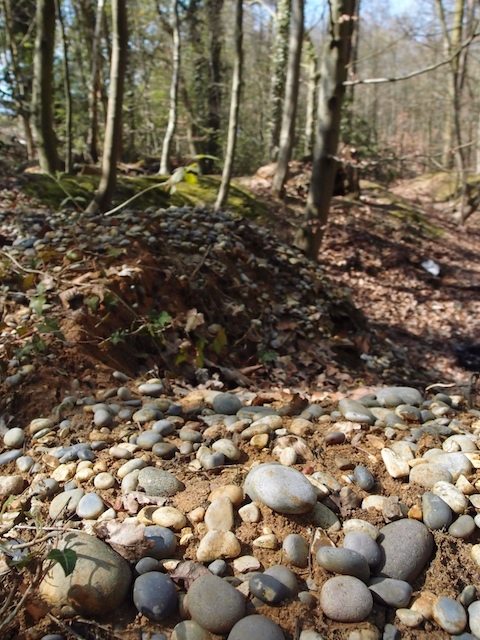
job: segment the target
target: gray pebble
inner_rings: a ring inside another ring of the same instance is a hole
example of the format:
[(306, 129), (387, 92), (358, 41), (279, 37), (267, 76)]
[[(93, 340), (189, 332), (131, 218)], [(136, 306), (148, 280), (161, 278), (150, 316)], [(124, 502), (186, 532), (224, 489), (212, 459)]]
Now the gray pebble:
[(149, 407), (145, 406), (135, 412), (132, 416), (132, 420), (137, 423), (142, 424), (155, 420), (159, 417), (159, 413), (160, 413), (158, 409), (154, 407)]
[(172, 434), (175, 430), (175, 424), (170, 421), (171, 420), (166, 419), (162, 419), (157, 421), (152, 425), (151, 430), (164, 436)]
[(306, 541), (304, 537), (299, 534), (290, 534), (285, 537), (282, 546), (282, 550), (286, 561), (296, 567), (304, 568), (308, 566), (309, 548), (308, 542)]
[(144, 489), (145, 493), (150, 496), (159, 496), (170, 497), (183, 490), (185, 487), (174, 475), (167, 471), (153, 467), (146, 467), (141, 469), (138, 475), (138, 486)]
[(333, 572), (355, 577), (365, 582), (370, 578), (370, 571), (368, 563), (364, 556), (350, 549), (339, 548), (335, 548), (324, 546), (317, 551), (316, 558), (319, 565), (323, 568)]
[(356, 484), (362, 489), (366, 491), (371, 491), (375, 484), (375, 479), (371, 472), (367, 468), (362, 465), (357, 465), (354, 470), (353, 475), (353, 479)]
[(184, 620), (176, 625), (172, 633), (170, 640), (211, 640), (211, 635), (208, 631), (204, 629), (193, 620)]
[(95, 493), (91, 492), (84, 495), (79, 502), (76, 509), (76, 514), (83, 519), (97, 519), (105, 510), (105, 506), (102, 499)]
[(8, 464), (22, 456), (24, 450), (20, 449), (15, 449), (13, 450), (6, 451), (1, 454), (0, 455), (0, 466)]
[(371, 425), (375, 422), (375, 418), (371, 411), (360, 402), (345, 398), (340, 401), (338, 406), (339, 410), (346, 420), (348, 420), (362, 424), (366, 424)]
[(84, 490), (80, 488), (74, 488), (76, 489), (66, 490), (54, 497), (50, 504), (49, 511), (49, 517), (53, 520), (61, 519), (63, 520), (74, 513), (75, 513), (77, 507), (80, 500), (84, 494)]
[(196, 621), (200, 626), (215, 634), (222, 635), (227, 634), (232, 628), (245, 614), (246, 604), (244, 596), (224, 579), (209, 574), (202, 575), (193, 582), (189, 589), (187, 594), (188, 608), (192, 619)]
[(475, 531), (476, 527), (474, 519), (469, 515), (460, 515), (450, 526), (448, 530), (449, 534), (457, 538), (467, 539), (470, 538)]
[(442, 596), (437, 599), (433, 606), (433, 617), (435, 621), (441, 628), (449, 633), (454, 634), (462, 633), (466, 627), (467, 621), (467, 615), (463, 606), (458, 602), (452, 598)]
[(8, 430), (3, 437), (3, 441), (6, 447), (11, 448), (17, 448), (22, 446), (24, 442), (25, 438), (25, 432), (20, 428), (16, 427)]
[(163, 442), (159, 442), (154, 444), (152, 448), (152, 453), (160, 458), (166, 459), (170, 459), (174, 457), (176, 452), (178, 451), (177, 447), (173, 443)]
[(142, 558), (136, 563), (135, 568), (135, 572), (139, 575), (150, 572), (155, 571), (160, 571), (160, 566), (159, 561), (155, 558), (147, 556), (147, 557)]
[(218, 414), (233, 415), (237, 413), (242, 407), (242, 403), (238, 397), (232, 394), (228, 393), (219, 393), (214, 397), (212, 405), (214, 411)]
[(60, 491), (60, 486), (58, 482), (53, 478), (41, 478), (38, 482), (34, 482), (31, 486), (31, 494), (36, 496), (42, 500), (53, 496)]
[(288, 598), (288, 591), (285, 586), (278, 580), (275, 577), (259, 573), (251, 577), (249, 581), (249, 587), (250, 593), (257, 597), (261, 601), (271, 605), (279, 604)]
[(394, 625), (392, 624), (386, 624), (383, 631), (382, 640), (400, 640), (401, 636), (399, 629)]
[(138, 388), (139, 393), (146, 396), (154, 397), (158, 397), (164, 392), (164, 388), (163, 383), (159, 382), (157, 383), (147, 383), (141, 384)]
[(223, 453), (218, 452), (214, 452), (214, 453), (202, 455), (200, 459), (201, 464), (204, 469), (209, 470), (217, 468), (225, 465), (225, 457)]
[(147, 450), (151, 450), (154, 445), (162, 441), (162, 436), (154, 431), (146, 431), (139, 434), (136, 440), (136, 444), (140, 449)]
[(182, 441), (196, 443), (200, 443), (203, 441), (203, 437), (201, 433), (189, 428), (184, 427), (179, 430), (178, 436)]
[(469, 607), (471, 603), (475, 601), (477, 597), (477, 588), (473, 585), (467, 585), (462, 591), (458, 598), (459, 602), (465, 607)]
[(451, 524), (453, 517), (453, 512), (447, 503), (441, 498), (430, 492), (425, 492), (422, 497), (422, 505), (423, 521), (429, 529), (436, 530), (446, 529)]
[(394, 578), (400, 580), (412, 581), (419, 575), (430, 558), (433, 550), (433, 536), (424, 524), (412, 519), (401, 519), (386, 525), (380, 531), (380, 535), (377, 541), (382, 549), (383, 555), (382, 560), (378, 568), (378, 573), (383, 576)]
[(159, 559), (171, 558), (174, 553), (176, 548), (176, 538), (174, 533), (170, 529), (160, 526), (153, 525), (145, 527), (144, 536), (148, 542), (153, 543), (153, 547), (148, 548), (146, 551), (146, 555)]
[(16, 461), (16, 466), (19, 471), (24, 473), (29, 471), (31, 469), (34, 464), (34, 459), (30, 456), (20, 456)]
[(374, 578), (370, 581), (369, 588), (373, 594), (375, 600), (376, 600), (382, 604), (396, 608), (403, 608), (407, 607), (410, 601), (412, 593), (412, 586), (407, 582), (390, 578)]
[(267, 617), (260, 615), (250, 615), (245, 617), (235, 624), (228, 636), (227, 640), (245, 640), (248, 638), (262, 640), (285, 640), (285, 636), (279, 626)]
[(107, 427), (111, 427), (113, 424), (113, 418), (111, 414), (108, 410), (102, 408), (96, 410), (94, 414), (94, 423), (96, 427), (100, 428)]
[(178, 599), (174, 583), (168, 576), (156, 571), (140, 575), (135, 581), (133, 591), (133, 600), (137, 610), (151, 620), (158, 622), (173, 614), (177, 607)]
[(208, 565), (208, 570), (213, 574), (220, 577), (224, 576), (227, 571), (228, 566), (224, 559), (217, 559)]
[(273, 577), (286, 587), (287, 593), (289, 598), (293, 598), (297, 596), (298, 590), (298, 584), (297, 579), (295, 575), (291, 570), (284, 566), (280, 565), (273, 565), (266, 570), (263, 575), (267, 575)]
[(468, 608), (469, 624), (471, 632), (476, 636), (480, 638), (480, 601), (476, 601), (471, 603)]
[(381, 553), (380, 548), (369, 534), (358, 531), (350, 531), (345, 534), (343, 545), (344, 548), (355, 551), (363, 556), (367, 561), (370, 567), (374, 567), (379, 564), (381, 557)]
[(367, 618), (371, 611), (373, 606), (373, 598), (371, 593), (367, 586), (360, 580), (351, 576), (336, 576), (326, 581), (322, 587), (320, 595), (320, 605), (325, 615), (330, 619), (341, 622), (359, 622)]

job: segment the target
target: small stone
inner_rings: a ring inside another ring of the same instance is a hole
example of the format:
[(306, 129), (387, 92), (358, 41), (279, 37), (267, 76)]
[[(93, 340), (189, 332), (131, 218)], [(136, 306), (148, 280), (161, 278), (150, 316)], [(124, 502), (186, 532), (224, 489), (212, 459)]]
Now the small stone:
[(249, 587), (250, 593), (257, 597), (260, 600), (270, 605), (274, 605), (279, 604), (288, 598), (288, 591), (284, 585), (274, 577), (265, 574), (256, 574), (249, 579)]
[(179, 531), (186, 526), (187, 521), (185, 515), (175, 507), (165, 506), (157, 508), (152, 514), (152, 520), (155, 525), (174, 529), (175, 531)]
[(407, 461), (404, 460), (398, 456), (395, 452), (388, 448), (384, 448), (380, 452), (387, 471), (391, 477), (396, 478), (401, 478), (408, 477), (410, 473), (410, 467)]
[(472, 558), (477, 565), (480, 566), (480, 544), (474, 544), (476, 545), (472, 545), (471, 552), (471, 554)]
[(432, 462), (445, 467), (450, 473), (452, 477), (452, 481), (456, 482), (460, 475), (464, 475), (468, 476), (472, 471), (473, 467), (471, 462), (467, 456), (460, 452), (454, 452), (452, 453), (440, 453), (433, 456)]
[(304, 630), (300, 633), (299, 640), (325, 640), (325, 637), (313, 630)]
[(468, 608), (468, 616), (470, 629), (472, 633), (476, 636), (480, 637), (480, 601), (478, 600), (471, 603)]
[(467, 585), (462, 591), (458, 598), (459, 601), (463, 606), (468, 608), (472, 602), (474, 602), (477, 598), (477, 588), (473, 585)]
[(323, 568), (333, 572), (356, 577), (364, 582), (368, 580), (370, 576), (370, 571), (369, 566), (364, 556), (350, 549), (340, 548), (321, 547), (316, 554), (316, 559), (319, 565)]
[(212, 501), (206, 511), (204, 520), (208, 530), (229, 531), (233, 528), (234, 520), (234, 516), (232, 503), (228, 497), (219, 497)]
[(16, 466), (19, 471), (23, 473), (27, 473), (33, 467), (34, 463), (34, 459), (30, 456), (20, 456), (16, 461)]
[(464, 607), (457, 601), (452, 598), (442, 596), (438, 598), (433, 607), (433, 618), (438, 625), (444, 630), (451, 634), (457, 634), (463, 632), (467, 623), (467, 616)]
[(217, 439), (212, 445), (213, 452), (222, 453), (229, 461), (238, 461), (241, 456), (241, 452), (239, 448), (230, 440), (225, 438)]
[(222, 559), (218, 559), (211, 562), (208, 566), (208, 570), (214, 575), (222, 577), (226, 574), (228, 567), (227, 563)]
[(334, 512), (326, 506), (320, 502), (315, 504), (314, 508), (309, 517), (312, 523), (316, 526), (332, 532), (341, 530), (341, 524), (338, 518)]
[(416, 389), (409, 387), (385, 387), (385, 388), (378, 390), (376, 394), (377, 399), (380, 405), (386, 407), (395, 407), (402, 404), (417, 406), (421, 405), (423, 401), (421, 394)]
[(476, 530), (475, 520), (469, 515), (462, 515), (457, 518), (457, 520), (451, 524), (448, 530), (449, 534), (457, 538), (466, 539), (470, 538)]
[(105, 506), (101, 498), (96, 493), (87, 493), (79, 500), (76, 510), (76, 514), (83, 519), (97, 519), (105, 509)]
[(192, 620), (184, 620), (176, 625), (173, 630), (170, 640), (211, 640), (211, 634), (205, 629)]
[(273, 463), (258, 465), (251, 469), (246, 478), (244, 485), (245, 493), (253, 500), (264, 504), (276, 512), (287, 514), (299, 514), (311, 511), (317, 500), (316, 494), (310, 482), (300, 472), (288, 467)]
[(468, 499), (453, 485), (447, 482), (439, 481), (432, 487), (432, 493), (433, 493), (443, 499), (455, 513), (460, 514), (464, 513), (468, 507)]
[(110, 427), (113, 425), (113, 415), (107, 410), (102, 408), (96, 410), (94, 414), (94, 423), (97, 428)]
[(352, 531), (357, 531), (365, 533), (370, 536), (373, 540), (377, 540), (379, 534), (379, 530), (372, 524), (367, 521), (360, 519), (353, 518), (343, 521), (343, 529), (346, 534)]
[(174, 475), (167, 471), (153, 467), (143, 467), (138, 475), (138, 486), (144, 489), (145, 493), (150, 496), (170, 497), (185, 489), (184, 484), (177, 479)]
[(346, 532), (344, 539), (343, 547), (355, 551), (364, 557), (371, 568), (379, 564), (381, 559), (381, 553), (380, 548), (377, 543), (373, 540), (371, 536), (366, 533), (356, 531)]
[(400, 622), (406, 626), (410, 628), (417, 628), (423, 623), (424, 619), (423, 615), (419, 612), (411, 609), (400, 608), (396, 610), (396, 615)]
[(116, 609), (122, 604), (130, 588), (131, 574), (128, 563), (107, 545), (95, 537), (80, 533), (68, 533), (59, 541), (57, 548), (61, 550), (72, 549), (76, 554), (76, 563), (72, 573), (67, 576), (59, 563), (54, 564), (40, 584), (40, 596), (55, 608), (69, 607), (74, 612), (89, 616), (100, 616)]
[(163, 385), (160, 380), (156, 382), (152, 382), (141, 384), (138, 388), (138, 392), (143, 395), (153, 397), (159, 397), (164, 391)]
[(12, 428), (8, 430), (5, 434), (3, 438), (4, 445), (9, 448), (17, 448), (22, 446), (25, 439), (25, 435), (24, 431), (20, 428), (16, 427), (17, 428)]
[(216, 499), (220, 497), (228, 497), (234, 506), (239, 506), (243, 502), (244, 498), (244, 493), (242, 488), (236, 485), (232, 484), (226, 484), (228, 485), (219, 486), (212, 490), (208, 498), (209, 501), (212, 502)]
[(410, 472), (409, 481), (417, 484), (426, 489), (431, 489), (439, 481), (452, 482), (452, 477), (449, 471), (444, 466), (433, 463), (426, 463), (422, 464), (419, 464), (413, 467)]
[(235, 536), (231, 531), (209, 531), (201, 540), (197, 549), (196, 557), (199, 562), (209, 562), (218, 558), (234, 558), (239, 556), (241, 552), (241, 547), (239, 542)]
[(345, 442), (346, 438), (345, 434), (343, 432), (339, 431), (333, 431), (326, 435), (324, 439), (324, 443), (326, 446), (343, 444)]
[(133, 599), (135, 606), (139, 612), (146, 616), (150, 620), (158, 622), (170, 616), (176, 610), (178, 599), (174, 583), (168, 576), (159, 572), (155, 571), (142, 574), (135, 581), (133, 591)]
[(177, 545), (175, 534), (169, 529), (165, 527), (155, 525), (145, 526), (144, 534), (145, 540), (152, 545), (146, 551), (145, 555), (151, 556), (159, 560), (172, 557), (175, 551)]
[(322, 587), (320, 595), (320, 605), (325, 615), (330, 619), (341, 622), (359, 622), (367, 618), (371, 611), (373, 606), (373, 598), (371, 593), (367, 586), (360, 580), (351, 576), (336, 576), (326, 581)]
[(433, 620), (433, 606), (436, 600), (436, 595), (429, 591), (422, 591), (418, 597), (414, 601), (411, 605), (411, 609), (418, 612), (422, 614), (423, 618), (429, 620)]
[(412, 593), (412, 588), (409, 583), (401, 580), (397, 580), (389, 578), (373, 578), (369, 584), (369, 588), (372, 592), (375, 599), (382, 604), (396, 608), (406, 608), (410, 601)]
[(75, 512), (80, 500), (84, 494), (84, 489), (71, 489), (63, 492), (54, 497), (50, 504), (49, 511), (49, 517), (54, 521), (60, 518), (65, 520)]
[(192, 583), (187, 593), (188, 609), (192, 619), (202, 627), (213, 633), (221, 635), (227, 634), (232, 628), (245, 614), (246, 604), (244, 596), (225, 580), (219, 577), (211, 575), (202, 575)]
[(158, 560), (154, 558), (150, 557), (144, 557), (137, 562), (135, 566), (135, 572), (139, 575), (150, 572), (155, 571), (160, 571), (160, 564)]
[(371, 472), (367, 468), (362, 465), (357, 465), (354, 470), (353, 475), (353, 481), (362, 489), (366, 491), (371, 491), (375, 484), (375, 479)]
[(299, 534), (288, 534), (283, 541), (282, 548), (285, 560), (294, 566), (304, 568), (308, 566), (309, 550), (309, 546), (307, 540)]
[(245, 640), (249, 638), (261, 640), (285, 640), (285, 636), (279, 626), (267, 617), (260, 615), (251, 615), (241, 619), (232, 629), (226, 640)]
[(371, 425), (375, 422), (375, 418), (371, 411), (358, 401), (347, 399), (341, 399), (338, 406), (339, 410), (346, 420), (359, 423)]
[(0, 476), (0, 497), (8, 497), (12, 495), (17, 495), (23, 492), (25, 483), (23, 478), (19, 475), (12, 475), (8, 476)]
[(162, 441), (162, 436), (154, 431), (144, 431), (138, 435), (136, 440), (136, 444), (140, 449), (145, 450), (151, 450), (154, 445)]
[(383, 640), (400, 640), (401, 637), (399, 629), (394, 625), (392, 624), (386, 624), (384, 628), (382, 639)]
[(242, 407), (242, 403), (238, 397), (232, 394), (228, 393), (218, 393), (214, 398), (212, 403), (213, 409), (216, 413), (220, 414), (229, 415), (233, 415), (237, 413)]
[(278, 548), (279, 544), (278, 540), (275, 534), (271, 533), (269, 534), (264, 534), (254, 539), (252, 543), (252, 546), (259, 548), (274, 550)]
[(120, 446), (114, 446), (109, 449), (109, 453), (112, 457), (116, 459), (120, 459), (131, 460), (133, 457), (133, 453), (129, 450), (124, 447)]
[(146, 462), (139, 458), (130, 460), (121, 465), (117, 472), (117, 477), (122, 480), (126, 476), (133, 471), (142, 469), (146, 467)]
[(244, 573), (252, 571), (256, 571), (261, 567), (260, 563), (256, 557), (247, 555), (239, 557), (233, 560), (233, 567), (236, 572), (240, 573)]
[(65, 482), (72, 479), (74, 477), (76, 470), (76, 466), (77, 466), (75, 462), (70, 462), (72, 463), (62, 464), (52, 471), (52, 476), (56, 481), (61, 482)]
[(432, 530), (439, 530), (448, 528), (452, 521), (453, 517), (453, 513), (448, 504), (441, 497), (429, 492), (425, 492), (422, 497), (422, 505), (423, 521), (428, 528)]
[(380, 531), (380, 536), (378, 542), (383, 552), (383, 558), (377, 570), (380, 575), (410, 582), (414, 580), (420, 573), (429, 559), (433, 550), (433, 537), (425, 525), (415, 520), (401, 519), (386, 525)]
[(259, 522), (261, 518), (261, 514), (260, 510), (257, 505), (251, 503), (241, 507), (238, 511), (238, 513), (243, 522), (254, 523)]
[(95, 488), (102, 490), (106, 490), (112, 488), (115, 484), (115, 479), (111, 473), (105, 472), (101, 472), (96, 476), (94, 480), (94, 484)]
[(0, 466), (6, 465), (22, 456), (24, 450), (20, 449), (12, 449), (14, 450), (10, 450), (3, 452), (0, 456)]

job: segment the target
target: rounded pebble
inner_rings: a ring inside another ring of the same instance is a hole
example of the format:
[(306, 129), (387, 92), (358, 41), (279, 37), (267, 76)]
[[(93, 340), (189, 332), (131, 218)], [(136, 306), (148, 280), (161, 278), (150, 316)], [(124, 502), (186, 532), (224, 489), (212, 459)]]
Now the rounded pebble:
[(373, 606), (373, 598), (371, 593), (367, 586), (360, 580), (351, 576), (336, 576), (326, 581), (322, 587), (320, 595), (320, 605), (325, 615), (330, 619), (341, 622), (359, 622), (367, 618), (371, 611)]
[(135, 580), (133, 592), (133, 600), (137, 610), (151, 620), (158, 622), (171, 615), (176, 610), (178, 599), (174, 583), (169, 577), (157, 571), (142, 574)]
[(251, 615), (243, 618), (235, 624), (226, 640), (245, 640), (249, 638), (261, 640), (285, 640), (285, 636), (279, 626), (267, 617), (260, 615)]

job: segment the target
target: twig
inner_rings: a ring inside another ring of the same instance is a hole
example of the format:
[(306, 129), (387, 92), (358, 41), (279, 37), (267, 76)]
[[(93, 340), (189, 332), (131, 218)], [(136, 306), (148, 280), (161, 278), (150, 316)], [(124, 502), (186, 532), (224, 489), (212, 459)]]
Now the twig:
[(34, 538), (31, 542), (20, 543), (9, 547), (9, 550), (19, 550), (33, 546), (36, 544), (40, 544), (46, 541), (54, 536), (55, 532), (50, 532), (45, 535), (38, 538)]
[(16, 259), (7, 252), (3, 250), (0, 250), (0, 253), (6, 257), (13, 263), (22, 271), (27, 273), (31, 273), (38, 274), (44, 277), (45, 273), (39, 270), (26, 268), (21, 265)]
[(69, 635), (73, 636), (76, 640), (86, 640), (86, 638), (75, 631), (70, 627), (50, 613), (46, 614), (51, 620), (57, 624), (60, 629)]
[(212, 247), (212, 246), (213, 245), (209, 244), (200, 261), (198, 265), (197, 265), (188, 279), (190, 281), (192, 281), (195, 277), (198, 272), (202, 267), (204, 265), (205, 261), (209, 254)]

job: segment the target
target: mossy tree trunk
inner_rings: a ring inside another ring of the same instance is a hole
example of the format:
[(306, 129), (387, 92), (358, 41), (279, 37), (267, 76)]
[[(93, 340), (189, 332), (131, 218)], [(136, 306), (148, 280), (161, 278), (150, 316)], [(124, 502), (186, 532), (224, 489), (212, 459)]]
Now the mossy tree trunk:
[(328, 38), (323, 55), (320, 76), (318, 103), (317, 130), (313, 157), (312, 174), (306, 208), (306, 223), (304, 229), (307, 253), (310, 258), (317, 259), (328, 218), (331, 199), (333, 194), (337, 163), (336, 156), (340, 133), (341, 108), (345, 90), (344, 84), (347, 74), (347, 66), (350, 60), (355, 11), (355, 0), (332, 0), (330, 4), (331, 10)]
[(112, 0), (112, 47), (108, 104), (105, 137), (102, 162), (102, 172), (99, 187), (87, 210), (90, 212), (105, 211), (109, 208), (116, 183), (116, 164), (120, 154), (122, 142), (122, 114), (124, 87), (127, 66), (128, 34), (126, 0)]
[(40, 167), (43, 172), (51, 174), (60, 169), (60, 163), (57, 151), (57, 141), (54, 128), (53, 107), (53, 66), (55, 35), (55, 0), (38, 0), (36, 12), (36, 31), (33, 66), (34, 66), (33, 79), (32, 107), (34, 130)]

